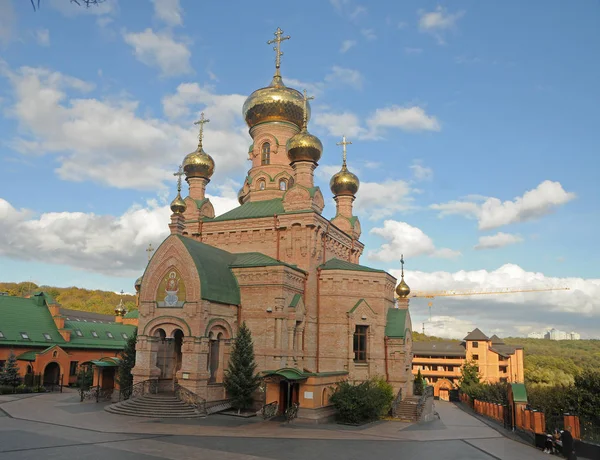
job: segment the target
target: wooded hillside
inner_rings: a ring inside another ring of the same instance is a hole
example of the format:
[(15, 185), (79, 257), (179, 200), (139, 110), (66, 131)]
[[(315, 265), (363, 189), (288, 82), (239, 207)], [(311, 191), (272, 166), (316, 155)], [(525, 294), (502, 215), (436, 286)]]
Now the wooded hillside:
[[(597, 369), (600, 365), (600, 340), (570, 340), (556, 341), (544, 339), (516, 338), (503, 338), (504, 342), (509, 345), (520, 345), (524, 347), (525, 383), (547, 385), (569, 385), (573, 383), (575, 376), (587, 369)], [(417, 332), (413, 332), (413, 341), (446, 341), (447, 339), (431, 336), (427, 336)]]
[[(43, 285), (39, 286), (34, 283), (29, 282), (15, 283), (4, 283), (0, 282), (0, 292), (6, 292), (10, 295), (21, 296), (26, 296), (39, 291), (44, 291), (50, 294), (63, 308), (78, 310), (114, 315), (114, 309), (119, 303), (121, 296), (113, 292), (108, 291), (83, 289), (75, 287), (63, 288)], [(123, 303), (128, 311), (135, 309), (135, 296), (125, 294), (123, 297)]]

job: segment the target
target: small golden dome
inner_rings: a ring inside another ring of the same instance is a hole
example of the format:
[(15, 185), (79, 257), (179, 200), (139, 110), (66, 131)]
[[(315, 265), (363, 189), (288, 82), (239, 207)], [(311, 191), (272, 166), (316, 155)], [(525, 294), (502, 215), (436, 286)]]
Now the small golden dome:
[(122, 299), (121, 299), (119, 304), (115, 307), (115, 315), (118, 316), (124, 316), (126, 312), (126, 310), (122, 301)]
[(334, 196), (354, 196), (357, 192), (359, 188), (360, 182), (357, 176), (348, 170), (344, 163), (341, 170), (332, 177), (330, 181), (330, 188)]
[(311, 134), (304, 128), (301, 132), (291, 137), (287, 142), (287, 153), (289, 161), (292, 163), (299, 161), (311, 161), (317, 163), (321, 157), (323, 149), (321, 141), (315, 136)]
[(200, 146), (197, 150), (189, 154), (184, 158), (183, 165), (183, 169), (187, 177), (199, 177), (207, 179), (211, 178), (214, 172), (215, 166), (214, 160)]
[(178, 193), (176, 197), (171, 203), (170, 207), (174, 214), (182, 214), (186, 211), (187, 207), (187, 206), (185, 202), (182, 198), (179, 192)]
[[(303, 124), (304, 102), (302, 94), (297, 90), (285, 86), (280, 76), (276, 75), (269, 86), (255, 91), (247, 98), (243, 106), (243, 115), (248, 126), (251, 128), (260, 123), (278, 121), (293, 123), (301, 129)], [(310, 119), (310, 106), (307, 114)]]
[(135, 281), (134, 285), (134, 289), (135, 287), (136, 292), (139, 292), (141, 287), (142, 279), (142, 277), (140, 277)]
[(406, 298), (410, 293), (410, 289), (409, 287), (404, 280), (403, 276), (400, 282), (396, 288), (396, 294), (401, 298)]

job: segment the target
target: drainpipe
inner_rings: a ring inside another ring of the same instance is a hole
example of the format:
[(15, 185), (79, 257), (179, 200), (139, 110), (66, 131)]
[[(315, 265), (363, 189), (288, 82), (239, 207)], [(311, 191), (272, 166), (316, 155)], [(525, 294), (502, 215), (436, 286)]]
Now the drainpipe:
[(276, 259), (280, 261), (280, 240), (278, 222), (278, 218), (277, 214), (274, 214), (274, 227), (276, 234)]
[(316, 349), (316, 372), (319, 373), (320, 349), (320, 320), (321, 322), (320, 313), (320, 279), (321, 269), (317, 267), (317, 277), (316, 281), (317, 287), (317, 326)]
[(385, 361), (385, 370), (386, 380), (389, 384), (389, 378), (388, 359), (388, 336), (384, 337), (384, 341)]

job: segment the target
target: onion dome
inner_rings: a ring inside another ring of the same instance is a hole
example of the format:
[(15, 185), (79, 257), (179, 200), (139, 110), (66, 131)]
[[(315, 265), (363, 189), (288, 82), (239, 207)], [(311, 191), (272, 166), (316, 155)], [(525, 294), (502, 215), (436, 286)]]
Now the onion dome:
[(134, 289), (135, 287), (136, 292), (139, 292), (141, 288), (142, 278), (143, 277), (139, 277), (135, 282), (134, 285)]
[(304, 104), (303, 112), (304, 111), (302, 130), (288, 140), (286, 146), (288, 158), (291, 164), (298, 161), (310, 161), (317, 163), (321, 156), (323, 149), (322, 143), (318, 138), (307, 131), (308, 115), (308, 100), (315, 97), (308, 98), (306, 94), (306, 90), (304, 90), (303, 100)]
[(122, 298), (121, 299), (118, 305), (116, 306), (114, 311), (116, 316), (124, 316), (126, 312), (125, 306), (124, 306)]
[[(276, 75), (269, 86), (254, 91), (246, 100), (242, 109), (244, 118), (250, 129), (260, 123), (267, 122), (287, 122), (292, 123), (301, 128), (303, 123), (304, 103), (302, 94), (298, 91), (292, 88), (285, 86), (281, 77)], [(308, 117), (310, 117), (310, 107), (308, 110)]]
[(171, 203), (170, 207), (173, 213), (178, 214), (182, 214), (186, 211), (187, 207), (186, 203), (185, 202), (182, 198), (179, 192), (178, 193), (176, 197)]
[(404, 280), (404, 263), (403, 254), (402, 254), (400, 259), (402, 268), (401, 275), (401, 280), (397, 287), (396, 288), (396, 294), (397, 294), (399, 298), (407, 298), (410, 293), (410, 289), (409, 287)]
[(215, 165), (213, 158), (203, 150), (203, 125), (211, 120), (205, 118), (203, 111), (199, 120), (194, 123), (200, 125), (198, 138), (199, 142), (196, 150), (185, 157), (182, 166), (183, 166), (183, 170), (187, 178), (196, 177), (210, 179), (214, 173)]
[(336, 144), (343, 146), (343, 162), (341, 170), (332, 177), (330, 181), (330, 188), (334, 196), (354, 196), (357, 192), (359, 188), (360, 182), (357, 176), (348, 170), (346, 163), (346, 157), (347, 155), (346, 148), (351, 142), (346, 140), (345, 134), (342, 141)]
[(400, 282), (396, 288), (396, 294), (401, 298), (406, 298), (410, 293), (410, 289), (409, 287), (404, 280), (403, 276)]

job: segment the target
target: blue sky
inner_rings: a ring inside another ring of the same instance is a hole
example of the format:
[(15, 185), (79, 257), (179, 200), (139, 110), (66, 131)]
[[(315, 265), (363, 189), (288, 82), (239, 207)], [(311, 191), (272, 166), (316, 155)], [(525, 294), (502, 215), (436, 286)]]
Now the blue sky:
[[(10, 0), (0, 4), (0, 246), (0, 280), (118, 290), (131, 290), (133, 281), (143, 270), (149, 241), (156, 247), (167, 232), (168, 204), (176, 188), (171, 173), (195, 145), (193, 121), (203, 109), (212, 122), (207, 126), (205, 148), (215, 159), (218, 169), (208, 189), (219, 212), (231, 207), (248, 166), (245, 153), (251, 141), (241, 117), (241, 106), (248, 94), (271, 81), (274, 53), (266, 43), (278, 26), (293, 38), (283, 44), (282, 73), (287, 84), (315, 95), (310, 131), (321, 138), (325, 148), (316, 179), (326, 196), (326, 217), (335, 211), (327, 183), (342, 161), (337, 143), (343, 133), (350, 137), (349, 165), (362, 181), (356, 204), (366, 247), (361, 263), (396, 271), (400, 252), (407, 258), (407, 281), (413, 288), (427, 289), (570, 286), (572, 291), (436, 302), (429, 331), (456, 337), (475, 325), (509, 336), (551, 327), (580, 330), (584, 335), (597, 337), (600, 323), (597, 228), (600, 223), (598, 172), (600, 76), (600, 5), (588, 0), (566, 9), (563, 2), (365, 2), (341, 0), (303, 2), (201, 2), (170, 0), (130, 2), (111, 0), (89, 10), (64, 0), (43, 0), (35, 13), (29, 2)], [(425, 303), (413, 301), (412, 313), (416, 324), (428, 319)]]

